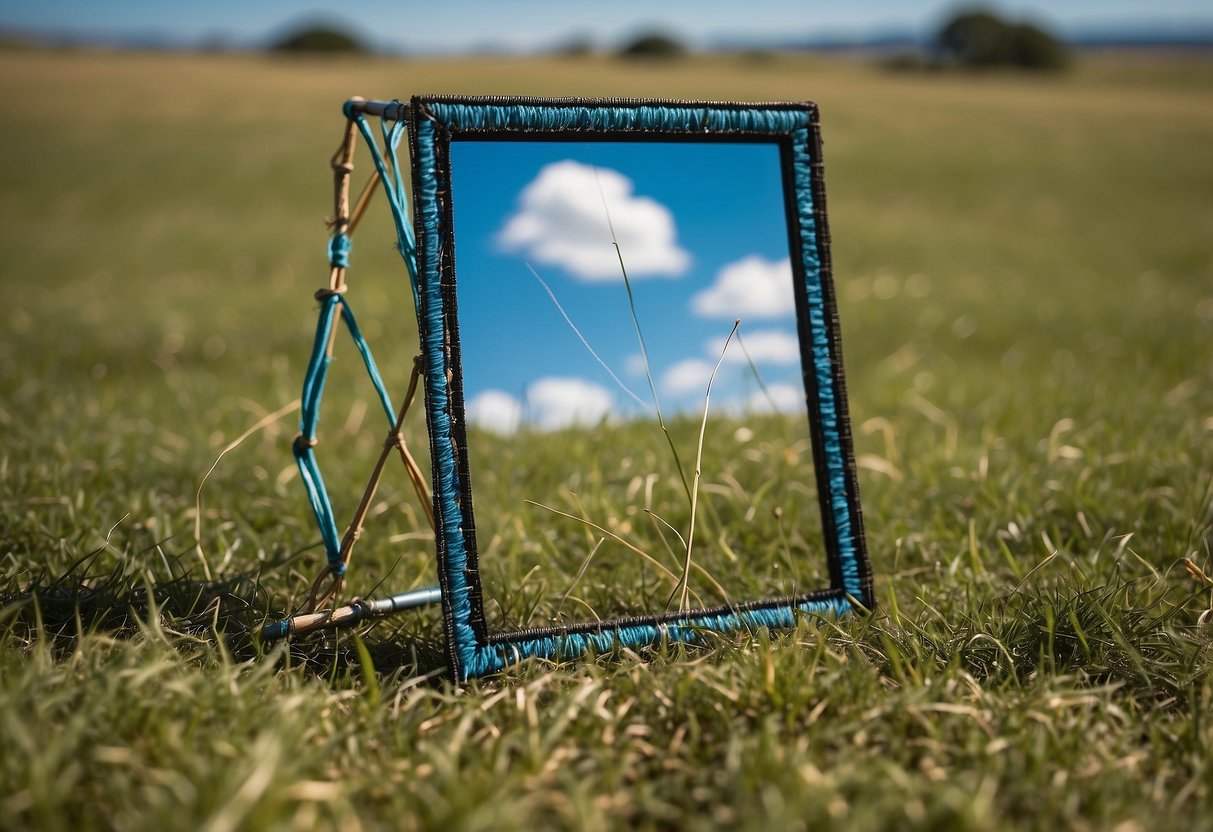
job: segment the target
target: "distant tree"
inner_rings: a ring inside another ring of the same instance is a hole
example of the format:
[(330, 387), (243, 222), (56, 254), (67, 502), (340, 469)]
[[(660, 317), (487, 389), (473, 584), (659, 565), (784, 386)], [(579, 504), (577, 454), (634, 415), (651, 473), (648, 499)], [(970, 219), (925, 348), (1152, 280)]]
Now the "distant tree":
[(990, 12), (982, 11), (968, 11), (957, 14), (942, 27), (936, 38), (936, 47), (942, 58), (960, 65), (973, 68), (1011, 66), (1029, 69), (1059, 69), (1068, 63), (1068, 49), (1058, 38), (1031, 24), (1010, 24)]
[(1055, 70), (1064, 68), (1070, 61), (1069, 51), (1065, 44), (1050, 34), (1035, 26), (1025, 23), (1014, 27), (1014, 63), (1018, 66), (1028, 69)]
[(623, 47), (618, 53), (624, 57), (659, 58), (676, 58), (685, 55), (687, 50), (679, 41), (668, 35), (661, 33), (652, 32), (640, 35)]
[(273, 51), (290, 53), (363, 54), (369, 51), (361, 41), (347, 32), (324, 25), (315, 25), (300, 29), (288, 34), (276, 42), (271, 47)]
[(1008, 64), (1011, 55), (1010, 28), (1003, 20), (988, 12), (978, 11), (959, 14), (946, 23), (937, 36), (938, 47), (945, 56), (967, 66), (994, 66)]

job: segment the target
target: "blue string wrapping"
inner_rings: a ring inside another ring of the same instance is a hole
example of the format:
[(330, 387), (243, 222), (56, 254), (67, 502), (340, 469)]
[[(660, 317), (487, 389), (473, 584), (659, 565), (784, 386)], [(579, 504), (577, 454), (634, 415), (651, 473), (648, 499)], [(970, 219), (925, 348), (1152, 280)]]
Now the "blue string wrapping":
[[(314, 344), (304, 381), (301, 402), (300, 434), (294, 443), (293, 450), (309, 502), (320, 531), (330, 570), (338, 576), (346, 572), (340, 551), (340, 536), (331, 500), (326, 489), (314, 449), (316, 442), (320, 406), (331, 358), (327, 351), (338, 308), (343, 322), (359, 353), (386, 417), (389, 430), (395, 427), (395, 410), (368, 343), (362, 334), (351, 306), (345, 298), (337, 294), (329, 294), (322, 299)], [(347, 103), (344, 108), (345, 115), (356, 123), (368, 147), (387, 196), (397, 235), (397, 247), (408, 269), (415, 307), (419, 310), (415, 245), (405, 209), (405, 191), (398, 164), (397, 150), (404, 128), (403, 122), (381, 123), (384, 150), (380, 149), (366, 119)], [(334, 234), (328, 242), (327, 253), (331, 267), (347, 268), (353, 241), (345, 234)]]
[[(400, 120), (380, 119), (381, 148), (366, 118), (347, 104), (346, 115), (355, 122), (368, 147), (386, 195), (397, 232), (397, 247), (407, 266), (428, 370), (425, 383), (436, 477), (447, 620), (459, 678), (470, 678), (497, 671), (512, 662), (531, 657), (562, 658), (624, 646), (669, 641), (699, 642), (706, 631), (792, 626), (798, 613), (841, 615), (852, 607), (851, 598), (867, 599), (853, 526), (835, 380), (839, 371), (832, 354), (813, 192), (813, 150), (809, 110), (798, 105), (767, 107), (631, 105), (627, 106), (540, 106), (436, 101), (426, 103), (435, 119), (416, 120), (414, 172), (419, 198), (418, 226), (425, 251), (425, 273), (418, 273), (416, 243), (407, 219), (406, 196), (396, 151), (405, 127)], [(481, 641), (473, 627), (469, 558), (464, 537), (460, 482), (452, 443), (444, 313), (440, 292), (439, 250), (443, 242), (442, 214), (437, 197), (439, 172), (435, 149), (438, 138), (435, 123), (454, 129), (465, 127), (512, 130), (658, 131), (691, 134), (717, 132), (790, 137), (791, 159), (816, 393), (816, 406), (828, 492), (827, 502), (836, 531), (841, 591), (819, 593), (793, 606), (779, 602), (736, 611), (699, 613), (664, 622), (607, 624), (601, 629)], [(304, 383), (300, 436), (294, 450), (333, 572), (342, 573), (336, 521), (313, 450), (329, 360), (327, 350), (338, 307), (379, 398), (389, 425), (394, 426), (394, 411), (368, 345), (347, 302), (337, 294), (323, 298), (312, 355)], [(347, 267), (351, 243), (346, 235), (335, 235), (328, 243), (329, 260), (333, 266)]]
[(324, 386), (331, 359), (326, 352), (339, 307), (342, 319), (363, 360), (365, 368), (378, 396), (390, 429), (394, 427), (395, 419), (391, 401), (368, 344), (362, 334), (349, 304), (341, 295), (332, 294), (323, 299), (311, 356), (305, 377), (301, 399), (300, 435), (294, 443), (293, 450), (313, 512), (320, 530), (329, 565), (335, 574), (343, 574), (345, 565), (340, 556), (339, 534), (333, 510), (314, 451)]
[(327, 368), (331, 360), (325, 351), (331, 335), (336, 307), (340, 302), (340, 296), (332, 295), (323, 301), (317, 325), (316, 335), (303, 386), (301, 401), (300, 433), (293, 445), (293, 451), (307, 495), (319, 528), (330, 568), (342, 574), (345, 563), (341, 562), (339, 536), (332, 508), (314, 452), (319, 411)]
[(568, 659), (583, 655), (590, 651), (604, 653), (622, 646), (633, 646), (666, 642), (701, 643), (708, 632), (753, 631), (762, 628), (787, 628), (795, 625), (798, 613), (839, 616), (850, 610), (849, 601), (841, 598), (801, 602), (795, 610), (787, 604), (722, 614), (692, 616), (670, 623), (624, 625), (587, 633), (570, 633), (494, 643), (479, 647), (468, 655), (468, 663), (460, 667), (464, 678), (474, 678), (500, 670), (509, 664), (529, 658)]
[(356, 123), (372, 155), (372, 160), (384, 189), (397, 235), (397, 248), (405, 263), (409, 276), (416, 314), (420, 320), (421, 309), (418, 285), (416, 247), (405, 206), (406, 197), (398, 163), (397, 148), (404, 131), (404, 122), (395, 121), (389, 126), (381, 121), (384, 148), (381, 152), (365, 116), (353, 109), (348, 101), (344, 111)]
[(839, 370), (834, 365), (826, 320), (826, 308), (812, 192), (812, 163), (808, 128), (799, 128), (793, 132), (792, 150), (796, 184), (797, 204), (809, 315), (814, 374), (817, 381), (817, 410), (824, 448), (824, 458), (819, 464), (825, 465), (829, 483), (829, 502), (835, 523), (839, 561), (846, 591), (856, 598), (865, 597), (851, 524), (850, 504), (846, 486), (846, 471), (835, 391), (835, 376)]
[(328, 246), (329, 261), (331, 266), (341, 268), (347, 268), (349, 264), (349, 253), (352, 247), (352, 241), (346, 234), (335, 234), (330, 239)]
[(364, 366), (377, 394), (386, 419), (389, 430), (395, 427), (395, 413), (387, 390), (372, 354), (368, 343), (364, 338), (357, 323), (351, 306), (345, 298), (340, 298), (343, 320), (363, 360)]
[[(791, 626), (800, 613), (841, 615), (852, 608), (851, 598), (867, 600), (853, 525), (835, 381), (840, 370), (832, 357), (813, 191), (811, 112), (803, 106), (750, 107), (637, 105), (622, 106), (426, 101), (426, 117), (414, 118), (414, 171), (423, 272), (415, 277), (421, 294), (422, 347), (427, 362), (426, 389), (439, 516), (447, 620), (456, 675), (467, 679), (500, 670), (509, 663), (529, 657), (564, 658), (584, 653), (669, 640), (695, 642), (703, 631)], [(798, 228), (817, 398), (816, 406), (829, 494), (827, 502), (836, 533), (836, 556), (843, 585), (836, 591), (792, 605), (775, 603), (746, 610), (688, 617), (665, 623), (608, 625), (596, 632), (569, 632), (540, 636), (479, 638), (472, 622), (473, 609), (460, 484), (452, 438), (439, 252), (445, 238), (438, 195), (440, 188), (436, 149), (438, 130), (482, 129), (526, 132), (597, 131), (645, 131), (689, 134), (714, 133), (748, 134), (790, 141)]]
[(589, 130), (606, 132), (648, 130), (670, 133), (750, 133), (768, 136), (807, 126), (808, 117), (804, 107), (796, 106), (763, 108), (696, 105), (677, 106), (660, 104), (615, 106), (607, 105), (556, 105), (492, 104), (440, 101), (426, 102), (426, 107), (439, 121), (453, 129), (481, 128), (535, 132), (545, 131), (554, 132)]

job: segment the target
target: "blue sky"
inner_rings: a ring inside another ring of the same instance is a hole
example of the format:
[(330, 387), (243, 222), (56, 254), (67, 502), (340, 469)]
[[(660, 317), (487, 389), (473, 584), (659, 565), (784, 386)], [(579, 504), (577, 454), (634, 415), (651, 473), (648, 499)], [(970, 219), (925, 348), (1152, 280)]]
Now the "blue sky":
[[(0, 5), (0, 26), (72, 31), (79, 34), (113, 37), (142, 33), (188, 39), (222, 35), (240, 42), (255, 42), (295, 22), (318, 17), (345, 23), (377, 44), (401, 47), (413, 52), (446, 52), (488, 45), (521, 50), (548, 47), (576, 33), (607, 47), (641, 28), (660, 27), (701, 44), (723, 37), (793, 37), (825, 33), (862, 35), (892, 29), (930, 30), (957, 3), (934, 0), (877, 0), (870, 2), (787, 0), (741, 3), (730, 0), (613, 0), (609, 3), (544, 0), (395, 0), (352, 0), (339, 4), (289, 2), (285, 0), (162, 0), (41, 0), (37, 2), (8, 2)], [(1177, 29), (1213, 25), (1213, 4), (1206, 0), (1071, 0), (1067, 2), (1005, 2), (986, 4), (1013, 17), (1030, 17), (1061, 29), (1131, 27), (1148, 22)]]
[(747, 350), (755, 362), (771, 397), (764, 395), (737, 342), (729, 348), (713, 391), (713, 408), (804, 410), (778, 148), (771, 144), (454, 142), (451, 153), (456, 273), (466, 402), (472, 422), (506, 433), (523, 423), (545, 429), (645, 413), (651, 397), (607, 218), (608, 212), (626, 262), (658, 392), (667, 411), (701, 410), (707, 381), (735, 319), (740, 317)]

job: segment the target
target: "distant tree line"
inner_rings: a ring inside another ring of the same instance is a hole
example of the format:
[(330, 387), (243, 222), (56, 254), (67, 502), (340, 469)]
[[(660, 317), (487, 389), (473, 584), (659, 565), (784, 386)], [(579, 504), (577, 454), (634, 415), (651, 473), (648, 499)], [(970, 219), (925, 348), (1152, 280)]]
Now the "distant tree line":
[(971, 68), (1002, 67), (1015, 67), (1034, 70), (1056, 70), (1065, 67), (1069, 60), (1069, 51), (1062, 41), (1037, 26), (1025, 22), (1015, 23), (1007, 22), (990, 12), (982, 10), (961, 12), (949, 20), (938, 32), (934, 46), (938, 57), (945, 62)]
[[(952, 15), (936, 33), (926, 53), (898, 55), (886, 62), (891, 68), (904, 69), (920, 68), (937, 69), (955, 67), (975, 69), (1009, 67), (1037, 70), (1056, 70), (1065, 67), (1070, 61), (1069, 49), (1059, 38), (1031, 23), (1006, 21), (990, 11), (968, 10)], [(365, 54), (371, 51), (359, 38), (338, 28), (320, 24), (297, 29), (283, 36), (270, 46), (275, 51), (285, 53)], [(649, 30), (637, 34), (615, 50), (615, 54), (624, 58), (672, 60), (689, 54), (687, 47), (670, 33)], [(587, 36), (577, 36), (555, 51), (569, 57), (588, 55), (595, 51), (592, 42)]]
[(934, 36), (927, 52), (903, 52), (886, 59), (883, 65), (892, 70), (937, 70), (953, 68), (976, 70), (1000, 68), (1010, 68), (1037, 71), (1055, 71), (1065, 68), (1071, 61), (1070, 51), (1067, 45), (1049, 32), (1029, 23), (1009, 23), (986, 10), (963, 11), (949, 19)]
[(348, 32), (326, 25), (312, 25), (291, 31), (271, 44), (271, 51), (298, 54), (365, 54), (370, 51), (362, 41)]
[[(310, 54), (367, 54), (373, 50), (351, 33), (329, 25), (319, 24), (292, 30), (270, 44), (271, 51), (283, 53)], [(615, 53), (621, 57), (633, 58), (670, 59), (685, 56), (688, 52), (684, 44), (671, 34), (655, 31), (649, 31), (638, 34), (623, 44)], [(572, 57), (588, 55), (595, 51), (591, 40), (584, 36), (577, 36), (556, 50), (558, 54)]]
[[(671, 33), (659, 31), (645, 31), (630, 38), (615, 50), (614, 54), (619, 57), (645, 59), (673, 59), (683, 57), (690, 53), (688, 48)], [(567, 57), (585, 57), (598, 52), (592, 40), (586, 35), (577, 35), (554, 50), (555, 54)]]
[(618, 53), (621, 57), (638, 58), (676, 58), (684, 56), (687, 51), (684, 45), (669, 34), (658, 32), (651, 32), (639, 35), (624, 45)]

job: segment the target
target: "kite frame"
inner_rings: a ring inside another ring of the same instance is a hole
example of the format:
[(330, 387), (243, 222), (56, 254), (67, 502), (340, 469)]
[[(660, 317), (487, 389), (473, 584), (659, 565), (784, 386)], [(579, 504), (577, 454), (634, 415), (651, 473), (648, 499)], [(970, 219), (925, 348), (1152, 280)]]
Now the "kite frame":
[[(454, 678), (467, 679), (489, 674), (528, 657), (563, 659), (594, 651), (672, 641), (696, 642), (703, 632), (793, 625), (799, 613), (837, 615), (874, 606), (871, 568), (866, 550), (849, 419), (827, 225), (818, 107), (812, 103), (745, 103), (618, 99), (540, 99), (505, 97), (417, 96), (393, 109), (407, 120), (412, 172), (421, 349), (425, 367), (426, 407), (432, 464), (437, 556), (449, 665)], [(479, 140), (580, 141), (768, 142), (779, 146), (804, 381), (830, 586), (794, 595), (688, 611), (493, 633), (485, 618), (476, 539), (462, 387), (450, 157), (451, 142)]]

